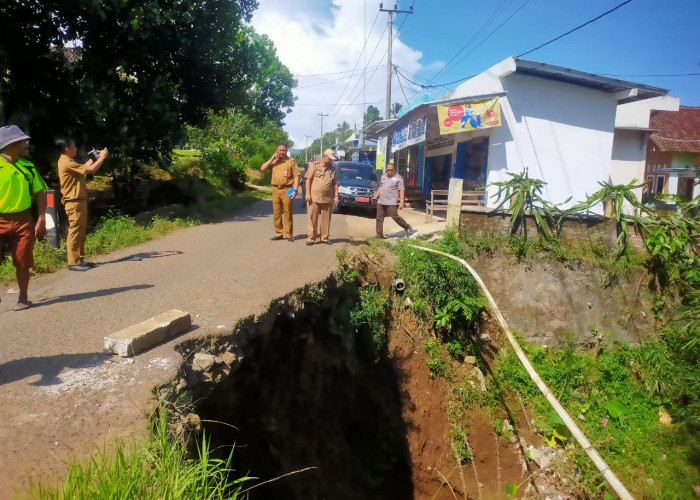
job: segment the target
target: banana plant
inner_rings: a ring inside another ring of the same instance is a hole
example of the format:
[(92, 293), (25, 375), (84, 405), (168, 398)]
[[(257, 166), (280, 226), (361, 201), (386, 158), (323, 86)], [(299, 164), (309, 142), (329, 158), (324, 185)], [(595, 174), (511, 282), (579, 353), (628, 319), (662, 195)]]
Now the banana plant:
[[(646, 186), (647, 182), (639, 183), (635, 178), (627, 184), (613, 184), (609, 182), (597, 182), (602, 188), (586, 198), (586, 200), (570, 208), (566, 213), (572, 213), (588, 211), (596, 205), (603, 203), (605, 216), (616, 221), (616, 228), (618, 252), (618, 257), (629, 255), (629, 234), (628, 223), (636, 220), (642, 214), (648, 214), (649, 210), (636, 197), (634, 190)], [(623, 207), (626, 200), (634, 210), (633, 216), (625, 215)]]
[(529, 177), (527, 168), (520, 174), (506, 173), (512, 178), (506, 181), (493, 182), (488, 185), (498, 187), (496, 194), (496, 201), (500, 203), (494, 208), (493, 213), (501, 209), (504, 205), (509, 204), (509, 209), (511, 213), (511, 234), (515, 234), (521, 227), (524, 240), (527, 239), (527, 222), (526, 215), (530, 214), (533, 216), (538, 234), (548, 240), (553, 239), (560, 236), (562, 219), (556, 214), (559, 210), (557, 205), (552, 204), (540, 195), (547, 182)]

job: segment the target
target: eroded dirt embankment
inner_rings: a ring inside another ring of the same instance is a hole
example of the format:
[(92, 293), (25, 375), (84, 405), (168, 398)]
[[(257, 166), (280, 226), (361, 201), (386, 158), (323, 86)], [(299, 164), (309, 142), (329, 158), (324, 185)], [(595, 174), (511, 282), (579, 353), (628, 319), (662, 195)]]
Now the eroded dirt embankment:
[[(419, 320), (397, 295), (393, 295), (392, 313), (383, 326), (389, 340), (385, 354), (377, 358), (350, 323), (350, 311), (359, 303), (359, 287), (353, 284), (338, 285), (334, 278), (274, 302), (266, 314), (240, 323), (232, 336), (215, 338), (205, 350), (191, 342), (180, 347), (187, 360), (178, 379), (171, 385), (184, 413), (193, 412), (183, 422), (197, 440), (205, 431), (217, 456), (225, 459), (235, 445), (234, 466), (236, 477), (249, 474), (265, 480), (301, 471), (251, 491), (252, 498), (398, 499), (503, 498), (506, 483), (521, 484), (534, 465), (525, 459), (526, 447), (543, 443), (532, 430), (523, 404), (504, 409), (515, 428), (510, 432), (496, 434), (493, 421), (503, 418), (503, 412), (476, 408), (466, 414), (470, 458), (460, 466), (449, 418), (456, 389), (482, 386), (501, 340), (499, 330), (485, 313), (479, 333), (492, 342), (475, 362), (451, 361), (451, 380), (430, 377), (423, 341), (433, 338), (432, 326)], [(621, 321), (623, 311), (632, 311), (643, 299), (641, 294), (615, 306), (616, 294), (629, 295), (630, 290), (602, 288), (595, 271), (575, 270), (557, 262), (519, 267), (510, 256), (491, 256), (475, 262), (495, 297), (510, 297), (498, 303), (510, 321), (527, 336), (538, 338), (536, 331), (550, 332), (543, 342), (563, 342), (578, 334), (585, 340), (591, 327), (612, 328), (633, 338), (643, 333), (649, 322)], [(369, 256), (358, 250), (353, 262), (361, 277), (361, 286), (372, 283), (390, 289), (394, 279), (394, 256), (389, 251)], [(565, 327), (551, 329), (552, 321), (568, 321)]]

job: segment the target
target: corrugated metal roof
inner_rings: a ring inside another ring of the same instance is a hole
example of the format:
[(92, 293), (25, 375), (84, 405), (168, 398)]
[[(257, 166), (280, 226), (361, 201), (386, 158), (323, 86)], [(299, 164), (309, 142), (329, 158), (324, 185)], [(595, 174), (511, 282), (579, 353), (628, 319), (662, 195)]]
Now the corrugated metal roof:
[(660, 96), (667, 95), (669, 91), (665, 89), (627, 81), (620, 80), (559, 66), (516, 58), (516, 71), (521, 73), (564, 82), (613, 93), (637, 89), (637, 95), (620, 100), (619, 104)]

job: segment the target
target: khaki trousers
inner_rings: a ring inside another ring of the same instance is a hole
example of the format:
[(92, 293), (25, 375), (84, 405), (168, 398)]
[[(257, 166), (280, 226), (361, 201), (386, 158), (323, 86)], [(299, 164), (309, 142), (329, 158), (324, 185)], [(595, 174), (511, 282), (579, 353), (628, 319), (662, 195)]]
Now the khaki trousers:
[(321, 241), (326, 241), (329, 239), (332, 203), (317, 203), (313, 202), (306, 205), (309, 212), (307, 236), (308, 241), (315, 241), (318, 237), (319, 233), (317, 231), (319, 215), (321, 219), (320, 228), (320, 237)]
[(68, 265), (77, 265), (81, 263), (84, 257), (84, 247), (86, 235), (87, 219), (87, 200), (77, 200), (75, 201), (67, 201), (65, 204), (65, 209), (68, 219), (68, 228), (66, 245)]
[[(272, 199), (273, 203), (273, 216), (275, 232), (277, 237), (293, 238), (293, 203), (291, 198), (287, 195), (286, 190), (288, 188), (281, 188), (273, 187)], [(283, 230), (286, 225), (286, 231)]]

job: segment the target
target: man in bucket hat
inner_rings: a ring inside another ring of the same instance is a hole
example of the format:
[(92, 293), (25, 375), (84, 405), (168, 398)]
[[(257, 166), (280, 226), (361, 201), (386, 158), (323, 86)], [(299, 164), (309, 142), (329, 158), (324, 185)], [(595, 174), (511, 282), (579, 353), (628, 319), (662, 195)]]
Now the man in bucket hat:
[[(27, 155), (29, 138), (16, 124), (0, 127), (0, 248), (8, 248), (12, 255), (19, 291), (18, 301), (13, 311), (28, 309), (32, 305), (28, 298), (28, 287), (30, 276), (30, 269), (33, 265), (33, 250), (36, 237), (42, 237), (45, 232), (46, 185), (40, 176), (21, 164), (20, 159)], [(34, 221), (31, 210), (32, 200), (36, 204), (38, 211), (37, 222)]]
[[(322, 160), (310, 163), (305, 175), (306, 181), (306, 196), (308, 216), (307, 245), (316, 244), (317, 237), (320, 236), (320, 242), (328, 245), (333, 244), (329, 237), (330, 229), (331, 215), (333, 204), (338, 204), (338, 181), (335, 169), (332, 162), (337, 160), (334, 151), (329, 148), (323, 152)], [(321, 220), (320, 231), (317, 231), (319, 215)]]

